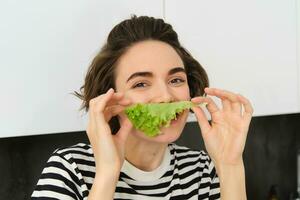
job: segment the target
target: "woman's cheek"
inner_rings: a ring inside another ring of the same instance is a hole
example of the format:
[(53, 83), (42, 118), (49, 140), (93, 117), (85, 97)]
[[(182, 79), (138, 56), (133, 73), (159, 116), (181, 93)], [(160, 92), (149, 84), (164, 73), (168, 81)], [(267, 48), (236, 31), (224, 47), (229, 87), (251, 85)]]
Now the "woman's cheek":
[(189, 100), (191, 99), (190, 94), (190, 92), (189, 87), (182, 87), (178, 88), (175, 88), (174, 90), (174, 94), (176, 97), (176, 99), (181, 100)]
[(154, 91), (151, 91), (153, 90), (146, 88), (148, 89), (134, 89), (127, 93), (128, 97), (129, 98), (133, 101), (131, 102), (138, 103), (150, 103), (152, 98), (153, 98)]

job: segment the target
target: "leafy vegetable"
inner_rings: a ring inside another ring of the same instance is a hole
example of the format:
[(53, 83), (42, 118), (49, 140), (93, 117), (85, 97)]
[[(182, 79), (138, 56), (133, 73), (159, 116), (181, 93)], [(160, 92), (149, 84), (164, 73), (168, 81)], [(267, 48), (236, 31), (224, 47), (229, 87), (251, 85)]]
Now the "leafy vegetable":
[(190, 101), (178, 101), (180, 102), (164, 103), (154, 103), (144, 104), (140, 103), (130, 106), (125, 109), (125, 113), (133, 124), (135, 128), (143, 132), (150, 137), (154, 137), (160, 133), (160, 128), (164, 126), (165, 127), (169, 127), (171, 120), (176, 119), (176, 114), (182, 112), (186, 109), (192, 108), (195, 104)]

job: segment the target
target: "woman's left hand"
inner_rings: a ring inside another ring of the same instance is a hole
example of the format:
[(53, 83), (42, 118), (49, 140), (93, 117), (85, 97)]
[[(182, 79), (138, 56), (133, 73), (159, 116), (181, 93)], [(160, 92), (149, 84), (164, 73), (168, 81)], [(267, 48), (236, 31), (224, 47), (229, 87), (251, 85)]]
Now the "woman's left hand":
[(207, 108), (211, 116), (211, 125), (208, 121), (203, 111), (200, 107), (196, 106), (192, 108), (197, 118), (199, 126), (200, 126), (205, 145), (209, 155), (216, 165), (236, 165), (242, 163), (242, 156), (244, 149), (248, 131), (253, 112), (253, 109), (248, 99), (239, 94), (237, 94), (227, 91), (214, 88), (205, 88), (205, 94), (212, 96), (216, 96), (222, 100), (222, 108), (219, 108), (210, 97), (194, 97), (191, 101), (198, 104), (198, 103), (207, 102)]

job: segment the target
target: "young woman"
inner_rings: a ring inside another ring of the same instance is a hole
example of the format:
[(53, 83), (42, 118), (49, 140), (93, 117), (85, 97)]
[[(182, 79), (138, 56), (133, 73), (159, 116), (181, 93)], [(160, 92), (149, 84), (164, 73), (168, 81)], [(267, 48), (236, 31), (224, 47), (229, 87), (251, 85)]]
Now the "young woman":
[[(105, 44), (88, 69), (84, 84), (81, 88), (82, 94), (75, 92), (83, 101), (83, 107), (89, 114), (88, 126), (86, 131), (91, 145), (81, 143), (71, 147), (56, 150), (50, 158), (32, 195), (33, 199), (51, 198), (56, 199), (172, 199), (208, 199), (237, 200), (246, 199), (245, 176), (242, 155), (253, 110), (249, 101), (243, 96), (227, 91), (208, 87), (208, 78), (204, 69), (180, 44), (176, 33), (171, 26), (162, 20), (144, 16), (138, 17), (135, 16), (116, 25), (111, 31)], [(179, 146), (173, 143), (180, 136), (185, 125), (189, 110), (184, 111), (177, 119), (172, 121), (170, 126), (161, 129), (162, 134), (155, 137), (149, 137), (134, 128), (124, 113), (124, 107), (137, 103), (151, 103), (174, 102), (184, 100), (190, 100), (195, 103), (207, 102), (206, 106), (212, 117), (210, 124), (201, 108), (196, 106), (192, 108), (197, 118), (208, 154), (203, 151), (198, 151)], [(209, 97), (203, 97), (203, 93), (220, 98), (222, 102), (222, 108), (218, 107)]]

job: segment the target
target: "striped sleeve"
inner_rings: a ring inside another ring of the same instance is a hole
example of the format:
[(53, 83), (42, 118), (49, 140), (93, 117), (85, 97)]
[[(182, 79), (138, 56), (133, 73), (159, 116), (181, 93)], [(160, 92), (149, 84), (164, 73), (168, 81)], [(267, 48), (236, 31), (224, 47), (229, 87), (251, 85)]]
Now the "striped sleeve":
[[(211, 169), (210, 177), (212, 177), (210, 185), (209, 195), (209, 199), (220, 199), (220, 185), (219, 178), (216, 172), (216, 168), (214, 166), (212, 170)], [(210, 163), (213, 165), (213, 162)]]
[(203, 169), (201, 176), (200, 184), (199, 189), (199, 199), (206, 199), (208, 198), (210, 200), (219, 200), (220, 198), (220, 188), (219, 179), (217, 175), (215, 167), (213, 162), (207, 153), (203, 151), (201, 151), (200, 156), (201, 154)]
[(209, 168), (208, 166), (209, 171), (209, 175), (211, 182), (210, 180), (209, 191), (209, 199), (211, 200), (220, 199), (220, 189), (219, 178), (216, 172), (216, 170), (214, 164), (210, 158), (209, 159)]
[(76, 171), (70, 160), (66, 158), (63, 154), (58, 153), (58, 150), (56, 150), (49, 159), (44, 169), (43, 170), (39, 180), (32, 194), (31, 199), (35, 200), (50, 199), (58, 199), (71, 200), (84, 199), (81, 191), (81, 184), (79, 179), (76, 175)]

